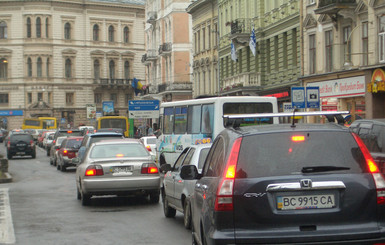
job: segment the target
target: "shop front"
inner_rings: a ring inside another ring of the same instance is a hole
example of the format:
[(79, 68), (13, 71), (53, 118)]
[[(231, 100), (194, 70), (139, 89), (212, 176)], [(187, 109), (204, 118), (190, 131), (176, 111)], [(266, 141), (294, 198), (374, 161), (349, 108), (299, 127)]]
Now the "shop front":
[(367, 85), (367, 100), (370, 105), (371, 110), (370, 113), (370, 117), (366, 117), (369, 118), (385, 118), (385, 73), (383, 69), (379, 68), (376, 68), (372, 73), (371, 79), (369, 83)]

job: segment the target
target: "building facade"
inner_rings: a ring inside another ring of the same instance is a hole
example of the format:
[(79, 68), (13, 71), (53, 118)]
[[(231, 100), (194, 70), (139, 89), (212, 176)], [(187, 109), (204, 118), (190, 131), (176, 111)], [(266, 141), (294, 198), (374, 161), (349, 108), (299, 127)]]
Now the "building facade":
[(141, 94), (141, 98), (146, 99), (157, 99), (161, 101), (172, 101), (192, 98), (192, 66), (193, 62), (192, 57), (192, 23), (190, 15), (185, 11), (191, 1), (187, 0), (148, 0), (146, 3), (146, 25), (145, 30), (146, 52), (142, 57), (142, 63), (144, 64), (146, 73), (145, 84), (146, 89)]
[[(299, 50), (300, 24), (299, 20), (300, 14), (300, 0), (273, 1), (268, 0), (244, 1), (218, 0), (219, 14), (219, 62), (221, 95), (254, 95), (273, 96), (278, 98), (281, 111), (284, 102), (290, 102), (290, 87), (299, 84), (300, 68), (300, 54)], [(250, 50), (250, 36), (254, 29), (255, 36), (255, 50)]]
[(303, 34), (303, 75), (302, 80), (305, 86), (319, 86), (322, 109), (326, 110), (330, 109), (349, 110), (353, 121), (357, 118), (385, 118), (385, 52), (385, 1), (374, 0), (327, 1), (323, 0), (313, 1), (303, 1), (304, 12), (302, 16)]
[(219, 95), (220, 87), (218, 74), (218, 55), (217, 51), (219, 30), (218, 32), (218, 6), (216, 0), (201, 0), (193, 2), (188, 8), (187, 11), (192, 16), (193, 42), (193, 97), (196, 98), (200, 96), (214, 96)]
[(0, 108), (2, 121), (6, 121), (8, 128), (20, 128), (23, 117), (52, 116), (65, 125), (77, 126), (81, 123), (88, 124), (93, 122), (87, 119), (86, 104), (95, 104), (98, 111), (102, 111), (102, 101), (114, 101), (115, 113), (127, 116), (128, 100), (135, 98), (131, 83), (132, 78), (145, 79), (145, 72), (140, 60), (144, 52), (144, 35), (145, 9), (144, 0), (124, 0), (120, 1), (98, 0), (85, 0), (63, 1), (59, 0), (45, 1), (24, 1), (0, 0)]

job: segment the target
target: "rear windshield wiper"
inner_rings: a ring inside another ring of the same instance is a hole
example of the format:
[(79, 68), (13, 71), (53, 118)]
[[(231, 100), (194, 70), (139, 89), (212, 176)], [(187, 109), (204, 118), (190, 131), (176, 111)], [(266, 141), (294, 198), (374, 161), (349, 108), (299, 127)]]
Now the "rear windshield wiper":
[(303, 167), (301, 171), (303, 173), (320, 172), (332, 171), (339, 170), (347, 170), (351, 169), (349, 167), (331, 166), (313, 166), (311, 167)]

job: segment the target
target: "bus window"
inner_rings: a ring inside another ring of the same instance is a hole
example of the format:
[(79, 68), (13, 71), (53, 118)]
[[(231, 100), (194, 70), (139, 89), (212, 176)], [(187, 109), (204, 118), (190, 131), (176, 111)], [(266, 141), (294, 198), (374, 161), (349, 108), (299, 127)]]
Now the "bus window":
[(170, 107), (171, 108), (164, 108), (164, 116), (163, 129), (163, 133), (166, 134), (171, 134), (173, 131), (173, 126), (174, 112), (174, 108)]
[(175, 110), (175, 128), (174, 132), (177, 134), (182, 134), (186, 133), (187, 119), (187, 107), (176, 107)]
[(204, 137), (211, 137), (212, 132), (213, 132), (214, 116), (214, 107), (211, 103), (210, 105), (203, 105), (202, 108), (202, 133), (208, 135)]
[(187, 132), (190, 134), (198, 134), (200, 133), (201, 119), (201, 105), (194, 105), (188, 107), (188, 128)]
[[(271, 113), (273, 110), (273, 105), (274, 104), (270, 103), (258, 102), (260, 103), (224, 103), (223, 106), (223, 113), (224, 115), (233, 114), (243, 114), (264, 113)], [(250, 125), (261, 124), (272, 124), (273, 122), (273, 118), (248, 118), (244, 120), (243, 119), (240, 126)]]

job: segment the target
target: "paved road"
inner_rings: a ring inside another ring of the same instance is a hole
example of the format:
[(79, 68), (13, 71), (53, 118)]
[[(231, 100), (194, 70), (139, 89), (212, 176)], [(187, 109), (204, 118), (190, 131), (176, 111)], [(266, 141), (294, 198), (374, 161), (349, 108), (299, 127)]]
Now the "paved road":
[[(191, 244), (191, 233), (183, 227), (183, 215), (178, 213), (176, 218), (168, 219), (163, 216), (162, 203), (156, 204), (150, 204), (146, 200), (138, 198), (94, 198), (90, 207), (83, 207), (76, 197), (76, 189), (74, 177), (74, 171), (62, 173), (49, 164), (48, 158), (43, 150), (39, 149), (35, 160), (28, 157), (22, 158), (15, 158), (9, 161), (9, 170), (14, 182), (0, 185), (0, 227), (6, 225), (3, 229), (3, 239), (0, 243), (18, 244), (22, 245), (29, 244), (53, 244), (57, 245), (66, 244), (104, 244), (173, 244), (178, 245)], [(12, 214), (7, 216), (7, 193), (9, 193), (9, 201)], [(1, 143), (0, 153), (5, 153), (5, 148)]]

